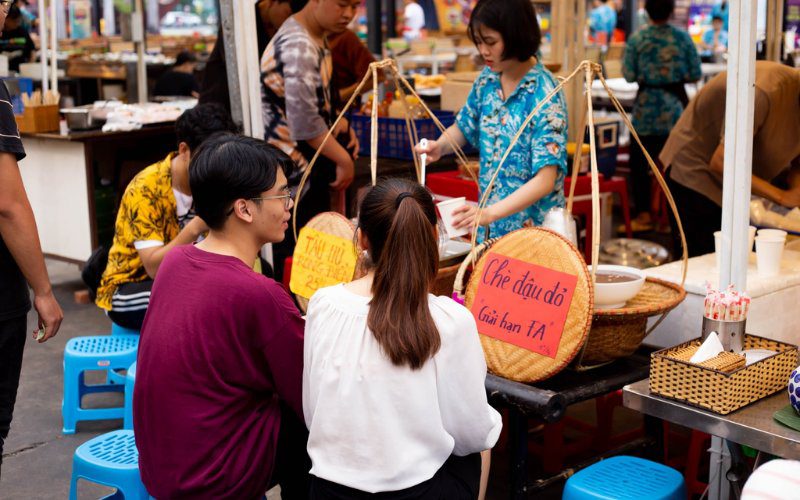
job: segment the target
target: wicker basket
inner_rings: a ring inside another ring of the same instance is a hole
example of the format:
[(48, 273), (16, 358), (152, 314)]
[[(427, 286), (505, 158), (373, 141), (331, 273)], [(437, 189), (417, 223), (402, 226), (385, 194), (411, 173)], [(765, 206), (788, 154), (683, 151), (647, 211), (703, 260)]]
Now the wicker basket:
[(753, 364), (728, 373), (679, 360), (671, 357), (676, 352), (686, 348), (701, 345), (698, 339), (656, 352), (651, 355), (650, 378), (650, 391), (655, 394), (724, 415), (786, 388), (787, 381), (792, 371), (798, 365), (798, 350), (795, 346), (752, 335), (745, 335), (745, 349), (769, 349), (778, 353)]
[(686, 293), (682, 287), (672, 283), (653, 278), (647, 278), (642, 290), (621, 309), (596, 310), (593, 315), (592, 325), (587, 342), (582, 353), (576, 360), (576, 368), (585, 369), (610, 362), (618, 358), (628, 356), (634, 353), (647, 334), (647, 322), (649, 317), (669, 312), (684, 300)]

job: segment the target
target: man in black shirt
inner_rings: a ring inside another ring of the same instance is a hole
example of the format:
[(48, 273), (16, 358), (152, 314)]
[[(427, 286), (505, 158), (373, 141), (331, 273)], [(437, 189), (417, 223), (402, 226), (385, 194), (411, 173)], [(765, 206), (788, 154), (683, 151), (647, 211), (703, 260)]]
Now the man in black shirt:
[[(199, 103), (218, 103), (222, 105), (230, 112), (230, 100), (227, 76), (223, 35), (220, 23), (217, 40), (207, 62), (201, 78), (201, 87)], [(299, 11), (305, 4), (305, 0), (258, 0), (255, 5), (257, 23), (256, 28), (259, 59), (263, 54), (265, 49), (271, 39), (283, 23), (290, 15)], [(253, 62), (258, 65), (258, 60)]]
[[(33, 288), (34, 296), (33, 304), (38, 314), (38, 328), (44, 330), (43, 335), (36, 337), (40, 343), (54, 336), (58, 331), (63, 317), (63, 313), (53, 294), (40, 245), (35, 219), (26, 194), (17, 162), (26, 156), (15, 121), (8, 91), (4, 84), (0, 84), (0, 467), (2, 463), (3, 443), (9, 432), (22, 364), (23, 350), (26, 338), (26, 318), (31, 306), (28, 284)], [(8, 6), (0, 2), (0, 27), (5, 22)]]
[(183, 51), (177, 55), (177, 59), (172, 69), (164, 73), (156, 82), (153, 93), (154, 96), (189, 96), (197, 98), (199, 95), (199, 87), (195, 78), (194, 73), (196, 65), (196, 58), (191, 52)]
[(32, 62), (35, 49), (35, 46), (28, 31), (23, 25), (24, 19), (20, 10), (17, 6), (12, 6), (9, 11), (5, 24), (0, 35), (0, 52), (9, 53), (9, 68), (15, 71), (19, 71), (19, 67), (21, 63)]

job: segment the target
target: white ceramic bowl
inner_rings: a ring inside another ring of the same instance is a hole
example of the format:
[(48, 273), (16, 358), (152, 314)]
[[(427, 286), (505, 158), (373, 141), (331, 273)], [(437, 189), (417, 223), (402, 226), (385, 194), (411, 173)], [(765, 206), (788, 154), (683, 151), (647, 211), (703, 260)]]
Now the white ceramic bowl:
[[(598, 273), (605, 271), (608, 272), (616, 272), (629, 274), (637, 276), (639, 279), (631, 281), (616, 283), (597, 283), (595, 286), (594, 303), (595, 309), (614, 309), (624, 307), (626, 302), (636, 296), (641, 289), (645, 281), (645, 277), (641, 270), (628, 266), (610, 265), (602, 264), (598, 266)], [(589, 268), (591, 272), (591, 266)]]

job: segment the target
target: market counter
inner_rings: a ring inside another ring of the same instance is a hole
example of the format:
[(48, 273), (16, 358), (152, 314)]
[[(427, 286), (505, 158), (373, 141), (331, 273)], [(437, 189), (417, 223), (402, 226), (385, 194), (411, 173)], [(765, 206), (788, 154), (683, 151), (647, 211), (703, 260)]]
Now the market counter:
[[(118, 200), (128, 181), (138, 170), (165, 157), (175, 146), (174, 125), (170, 123), (144, 127), (136, 131), (104, 133), (100, 131), (75, 132), (64, 135), (54, 133), (21, 134), (27, 157), (20, 162), (20, 170), (37, 223), (43, 252), (49, 257), (82, 264), (102, 240), (108, 240), (112, 234)], [(97, 206), (97, 199), (102, 199), (102, 207)]]
[[(796, 345), (800, 342), (800, 333), (795, 314), (800, 303), (800, 253), (784, 250), (780, 275), (768, 278), (759, 276), (755, 265), (755, 253), (751, 253), (747, 274), (747, 293), (753, 298), (747, 321), (747, 332), (756, 335)], [(719, 276), (714, 253), (689, 259), (687, 277), (684, 286), (687, 292), (686, 299), (668, 315), (664, 322), (643, 342), (660, 347), (670, 347), (689, 340), (700, 337), (707, 282), (717, 288)], [(665, 265), (645, 270), (645, 275), (680, 284), (681, 262), (677, 261)], [(660, 318), (651, 318), (651, 324)]]

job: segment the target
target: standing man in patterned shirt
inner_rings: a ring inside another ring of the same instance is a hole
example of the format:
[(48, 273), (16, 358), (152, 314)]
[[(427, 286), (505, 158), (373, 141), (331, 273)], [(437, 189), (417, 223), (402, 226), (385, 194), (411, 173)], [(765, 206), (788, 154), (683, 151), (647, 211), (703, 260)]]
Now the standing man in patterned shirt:
[[(360, 4), (360, 0), (310, 0), (303, 8), (284, 23), (268, 45), (261, 59), (262, 91), (262, 109), (266, 141), (289, 155), (298, 167), (289, 180), (291, 187), (296, 188), (305, 169), (315, 153), (321, 146), (335, 118), (331, 81), (333, 73), (332, 59), (327, 40), (328, 35), (345, 31), (355, 15)], [(355, 153), (358, 149), (357, 139), (346, 120), (342, 120), (334, 134), (339, 140), (329, 140), (323, 148), (301, 197), (296, 223), (298, 230), (316, 214), (330, 210), (331, 190), (344, 191), (353, 181)], [(292, 254), (295, 242), (291, 230), (283, 242), (273, 246), (276, 280), (282, 279), (283, 260)]]
[[(645, 7), (652, 24), (633, 34), (627, 43), (623, 64), (623, 75), (628, 82), (637, 82), (639, 89), (634, 105), (632, 122), (645, 148), (653, 159), (657, 158), (671, 131), (689, 101), (683, 84), (698, 81), (702, 75), (699, 55), (688, 33), (667, 24), (674, 9), (674, 0), (646, 0)], [(651, 191), (650, 168), (639, 146), (632, 141), (630, 152), (630, 167), (636, 216), (633, 221), (633, 231), (647, 231), (652, 229), (652, 218), (650, 213)]]
[[(27, 314), (31, 307), (28, 285), (33, 289), (33, 306), (38, 314), (38, 328), (43, 330), (43, 336), (37, 338), (40, 344), (57, 334), (64, 315), (54, 296), (40, 245), (36, 223), (22, 180), (18, 164), (26, 155), (16, 124), (8, 91), (4, 83), (0, 82), (0, 471), (2, 464), (3, 444), (9, 433), (18, 387), (26, 338)], [(10, 2), (0, 4), (0, 28), (4, 25)]]

